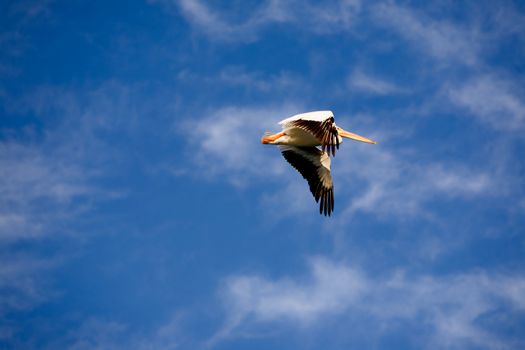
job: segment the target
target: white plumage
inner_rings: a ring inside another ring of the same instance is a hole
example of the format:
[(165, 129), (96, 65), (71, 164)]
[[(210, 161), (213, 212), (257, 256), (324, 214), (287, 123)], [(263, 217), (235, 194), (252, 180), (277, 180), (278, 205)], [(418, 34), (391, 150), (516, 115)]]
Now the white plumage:
[(327, 119), (331, 117), (333, 118), (334, 116), (333, 112), (328, 110), (324, 111), (316, 111), (303, 113), (294, 115), (288, 118), (284, 119), (277, 124), (281, 125), (284, 129), (291, 122), (298, 120), (307, 120), (319, 122), (322, 122)]

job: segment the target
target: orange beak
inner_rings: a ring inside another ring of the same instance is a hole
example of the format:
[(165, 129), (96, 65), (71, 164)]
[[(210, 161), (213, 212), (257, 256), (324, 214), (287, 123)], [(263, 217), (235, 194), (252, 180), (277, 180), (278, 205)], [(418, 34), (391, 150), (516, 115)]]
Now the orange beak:
[(276, 134), (265, 134), (261, 139), (261, 143), (263, 144), (267, 144), (271, 143), (279, 138), (285, 134), (284, 132), (280, 132)]
[(351, 139), (358, 141), (367, 143), (372, 144), (376, 144), (378, 143), (374, 141), (365, 137), (346, 131), (340, 128), (338, 128), (338, 134), (342, 137), (348, 138)]

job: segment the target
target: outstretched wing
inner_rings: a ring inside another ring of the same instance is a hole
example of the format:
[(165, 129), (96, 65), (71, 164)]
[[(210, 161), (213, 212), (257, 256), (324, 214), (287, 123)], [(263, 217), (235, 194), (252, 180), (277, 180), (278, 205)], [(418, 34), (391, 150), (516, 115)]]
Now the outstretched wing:
[(338, 132), (335, 123), (334, 117), (332, 111), (318, 111), (314, 112), (311, 112), (295, 115), (280, 122), (281, 126), (284, 128), (291, 128), (296, 127), (311, 133), (319, 142), (322, 148), (322, 151), (327, 151), (328, 155), (335, 156), (335, 150), (339, 148), (339, 141)]
[(315, 147), (279, 146), (283, 156), (307, 181), (311, 192), (315, 198), (316, 202), (320, 202), (320, 213), (326, 215), (330, 216), (334, 209), (333, 183), (330, 171), (330, 157), (324, 152)]

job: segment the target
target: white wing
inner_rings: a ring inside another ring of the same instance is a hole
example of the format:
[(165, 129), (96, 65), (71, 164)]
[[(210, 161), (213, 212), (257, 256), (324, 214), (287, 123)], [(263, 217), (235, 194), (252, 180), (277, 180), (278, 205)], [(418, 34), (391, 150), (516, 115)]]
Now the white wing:
[(335, 156), (335, 150), (339, 148), (339, 137), (332, 111), (316, 111), (306, 113), (298, 114), (283, 120), (279, 123), (285, 131), (294, 128), (298, 128), (312, 134), (319, 142), (322, 147), (322, 151), (327, 151), (328, 155)]
[(334, 116), (333, 112), (328, 110), (324, 111), (316, 111), (298, 114), (294, 115), (279, 122), (279, 123), (283, 128), (287, 127), (287, 124), (294, 121), (301, 120), (306, 120), (313, 121), (322, 122), (331, 117), (333, 118)]
[(320, 213), (326, 215), (330, 216), (334, 209), (333, 183), (330, 171), (330, 157), (324, 152), (315, 147), (299, 147), (287, 146), (279, 146), (283, 156), (307, 181), (311, 192), (315, 198), (316, 202), (320, 202)]

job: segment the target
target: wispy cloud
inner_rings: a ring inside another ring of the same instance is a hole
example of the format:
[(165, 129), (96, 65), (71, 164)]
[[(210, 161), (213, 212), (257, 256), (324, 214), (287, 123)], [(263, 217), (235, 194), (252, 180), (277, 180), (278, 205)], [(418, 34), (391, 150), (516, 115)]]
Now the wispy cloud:
[(289, 279), (285, 279), (273, 281), (254, 275), (234, 276), (227, 278), (220, 292), (223, 303), (228, 310), (224, 327), (220, 330), (209, 340), (209, 344), (213, 344), (233, 335), (240, 327), (259, 322), (291, 321), (304, 327), (310, 326), (328, 314), (339, 314), (344, 313), (346, 308), (358, 299), (360, 295), (366, 288), (366, 282), (358, 271), (343, 265), (338, 265), (323, 259), (313, 259), (310, 265), (311, 276), (299, 282)]
[[(425, 213), (428, 202), (450, 198), (462, 198), (466, 199), (478, 196), (495, 195), (488, 189), (493, 187), (493, 182), (497, 180), (491, 177), (490, 173), (483, 169), (470, 169), (461, 164), (450, 164), (440, 161), (421, 161), (416, 153), (409, 157), (410, 151), (397, 149), (395, 153), (390, 149), (380, 144), (372, 147), (365, 147), (361, 145), (354, 145), (352, 152), (339, 155), (337, 167), (334, 171), (335, 180), (343, 191), (340, 195), (344, 197), (346, 191), (354, 193), (353, 198), (340, 217), (348, 217), (358, 211), (373, 213), (380, 216), (406, 218)], [(379, 136), (374, 138), (388, 142), (386, 138)], [(358, 164), (367, 164), (359, 167)]]
[(377, 77), (366, 74), (362, 69), (356, 69), (348, 78), (347, 82), (350, 89), (360, 91), (371, 94), (382, 95), (388, 95), (393, 94), (406, 93), (407, 90), (395, 84)]
[(523, 127), (525, 119), (525, 106), (522, 102), (524, 94), (521, 77), (505, 73), (508, 69), (503, 67), (496, 71), (490, 60), (494, 53), (509, 42), (523, 42), (523, 14), (509, 3), (500, 3), (489, 11), (483, 7), (472, 9), (462, 21), (455, 21), (440, 14), (444, 7), (429, 5), (417, 10), (413, 8), (390, 2), (375, 5), (373, 18), (377, 26), (385, 26), (407, 41), (415, 51), (414, 60), (419, 62), (426, 57), (432, 58), (440, 69), (429, 69), (428, 65), (421, 65), (421, 74), (430, 74), (428, 80), (439, 85), (434, 93), (437, 102), (433, 109), (443, 109), (441, 97), (445, 96), (449, 100), (444, 104), (450, 108), (449, 101), (456, 108), (455, 113), (461, 116), (465, 110), (482, 122), (494, 128), (508, 130)]
[(33, 18), (37, 16), (45, 14), (49, 14), (50, 12), (49, 8), (53, 1), (51, 0), (25, 0), (12, 4), (8, 12), (12, 15), (17, 15), (21, 16), (26, 20)]
[(25, 1), (18, 1), (4, 5), (2, 11), (2, 19), (3, 25), (0, 29), (0, 52), (3, 52), (0, 56), (0, 76), (14, 76), (20, 74), (21, 70), (18, 63), (18, 58), (22, 56), (31, 46), (29, 38), (27, 33), (31, 23), (44, 18), (49, 18), (51, 14), (50, 8), (52, 1), (48, 0), (27, 0)]
[(45, 246), (46, 240), (62, 238), (66, 242), (77, 237), (78, 229), (75, 223), (101, 203), (122, 195), (122, 190), (117, 188), (104, 189), (99, 180), (111, 172), (108, 159), (117, 159), (115, 150), (110, 148), (96, 133), (102, 130), (108, 131), (120, 126), (119, 115), (127, 117), (134, 114), (121, 109), (124, 92), (115, 90), (117, 86), (114, 82), (83, 91), (44, 86), (17, 97), (3, 95), (4, 107), (9, 115), (26, 114), (32, 115), (35, 120), (45, 120), (40, 129), (30, 123), (26, 127), (14, 129), (6, 127), (0, 130), (0, 240), (1, 283), (0, 288), (0, 314), (23, 308), (29, 309), (53, 297), (53, 287), (44, 272), (54, 269), (69, 257), (55, 249), (51, 249), (41, 256), (30, 249), (20, 249), (20, 245), (32, 245), (35, 241)]
[[(261, 137), (265, 131), (275, 130), (279, 127), (276, 122), (282, 118), (297, 113), (298, 108), (291, 106), (282, 106), (273, 108), (261, 107), (263, 108), (251, 107), (244, 108), (228, 107), (212, 112), (208, 115), (182, 127), (179, 131), (184, 133), (190, 143), (190, 147), (196, 150), (192, 154), (196, 166), (200, 169), (200, 173), (203, 177), (220, 174), (230, 182), (237, 185), (242, 185), (254, 177), (263, 177), (270, 173), (281, 173), (283, 168), (281, 159), (263, 153), (264, 149), (260, 142)], [(265, 169), (264, 174), (260, 169)]]
[(222, 89), (234, 87), (238, 87), (250, 91), (255, 91), (263, 93), (271, 93), (273, 94), (287, 92), (291, 90), (296, 93), (299, 91), (304, 91), (308, 85), (301, 77), (290, 72), (284, 71), (274, 74), (266, 75), (261, 72), (253, 71), (247, 71), (244, 67), (236, 66), (226, 66), (214, 75), (209, 75), (203, 76), (188, 70), (182, 70), (177, 76), (178, 80), (190, 85), (198, 83), (201, 87), (204, 84), (208, 86)]
[(292, 89), (297, 90), (304, 86), (305, 84), (300, 77), (294, 75), (288, 72), (283, 72), (267, 77), (258, 72), (249, 72), (239, 67), (227, 67), (220, 72), (219, 77), (220, 81), (226, 84), (243, 87), (243, 88), (254, 89), (266, 92), (272, 91), (273, 92)]
[(273, 321), (281, 319), (287, 319), (301, 323), (311, 323), (324, 314), (344, 312), (344, 305), (352, 304), (366, 287), (366, 282), (356, 270), (321, 259), (316, 259), (311, 262), (311, 277), (306, 281), (300, 282), (284, 279), (285, 280), (270, 281), (254, 276), (248, 276), (234, 277), (227, 281), (225, 295), (227, 304), (233, 306), (232, 310), (248, 315), (259, 321)]
[(278, 160), (284, 168), (282, 175), (277, 173), (265, 172), (267, 176), (279, 175), (279, 183), (276, 187), (269, 189), (269, 193), (264, 193), (261, 197), (260, 203), (266, 214), (274, 220), (271, 221), (282, 220), (287, 217), (301, 215), (305, 213), (315, 213), (318, 209), (317, 203), (316, 205), (306, 183), (300, 175), (281, 158), (276, 149), (274, 153), (274, 160)]
[(488, 323), (496, 310), (504, 310), (509, 317), (523, 314), (525, 306), (518, 294), (525, 292), (525, 277), (518, 275), (505, 275), (487, 272), (473, 272), (439, 277), (425, 276), (410, 276), (402, 271), (393, 272), (390, 276), (373, 277), (350, 265), (320, 258), (311, 259), (308, 277), (271, 279), (255, 275), (235, 275), (225, 280), (220, 295), (227, 311), (225, 325), (212, 339), (212, 343), (231, 337), (235, 337), (258, 324), (273, 322), (288, 322), (292, 325), (313, 329), (328, 318), (336, 318), (341, 322), (350, 319), (360, 323), (365, 322), (388, 324), (392, 326), (374, 329), (376, 337), (395, 328), (400, 321), (416, 324), (427, 324), (431, 330), (423, 336), (422, 343), (435, 348), (480, 345), (490, 349), (509, 348), (515, 345), (512, 339), (502, 337), (478, 321), (482, 318)]
[(11, 340), (17, 337), (23, 327), (20, 323), (13, 321), (13, 315), (19, 312), (25, 313), (32, 309), (37, 305), (47, 302), (56, 298), (60, 295), (60, 291), (54, 287), (51, 281), (52, 271), (63, 263), (62, 259), (58, 257), (53, 257), (39, 256), (30, 252), (18, 252), (16, 248), (5, 247), (4, 242), (0, 242), (0, 343), (4, 344), (9, 344)]
[(525, 94), (522, 88), (513, 81), (492, 75), (479, 75), (461, 84), (460, 85), (449, 88), (447, 92), (448, 97), (454, 104), (467, 110), (472, 116), (489, 125), (497, 129), (510, 130), (522, 129), (525, 125), (525, 103), (522, 102)]
[(176, 314), (166, 322), (156, 327), (152, 327), (151, 331), (135, 331), (132, 326), (124, 322), (110, 319), (90, 317), (76, 322), (68, 321), (72, 323), (69, 331), (51, 340), (45, 347), (47, 349), (65, 348), (79, 350), (108, 349), (135, 349), (139, 350), (156, 349), (177, 349), (182, 347), (188, 339), (182, 332), (183, 326), (183, 318), (180, 314)]
[[(58, 217), (67, 209), (72, 210), (71, 204), (74, 199), (87, 196), (92, 194), (96, 191), (87, 183), (86, 172), (68, 158), (59, 158), (49, 150), (43, 151), (37, 147), (25, 145), (13, 141), (0, 143), (0, 175), (3, 179), (0, 186), (0, 240), (16, 240), (50, 234), (45, 228), (54, 220), (49, 216)], [(40, 206), (44, 204), (44, 208)]]
[[(340, 0), (330, 1), (319, 4), (308, 2), (273, 0), (266, 1), (254, 9), (242, 12), (229, 11), (227, 15), (220, 10), (203, 1), (180, 0), (176, 2), (185, 17), (192, 26), (212, 39), (224, 41), (253, 41), (257, 39), (259, 32), (271, 25), (277, 25), (281, 24), (295, 26), (319, 34), (331, 33), (348, 29), (352, 24), (361, 7), (361, 0)], [(166, 4), (171, 5), (173, 1), (162, 1)]]
[(24, 254), (13, 254), (3, 252), (0, 256), (0, 317), (4, 317), (8, 311), (24, 309), (29, 308), (51, 297), (53, 293), (48, 287), (46, 277), (46, 273), (60, 262), (56, 259), (48, 259), (38, 258)]
[(410, 42), (421, 51), (442, 62), (458, 62), (470, 65), (480, 62), (478, 56), (482, 46), (479, 31), (476, 26), (466, 27), (462, 27), (448, 20), (441, 20), (430, 17), (421, 12), (389, 2), (379, 4), (374, 7), (374, 17), (378, 25), (385, 25), (395, 31), (402, 37)]
[[(0, 130), (0, 174), (4, 180), (0, 183), (0, 240), (16, 240), (56, 235), (57, 223), (73, 217), (89, 208), (97, 200), (109, 199), (118, 194), (118, 190), (102, 191), (96, 183), (108, 168), (108, 157), (117, 154), (95, 135), (100, 130), (111, 130), (122, 127), (124, 114), (128, 121), (127, 126), (133, 125), (133, 112), (120, 110), (122, 99), (127, 99), (125, 90), (118, 92), (116, 83), (110, 83), (84, 93), (75, 94), (60, 88), (44, 86), (15, 99), (6, 96), (5, 107), (10, 113), (31, 113), (42, 119), (52, 115), (55, 122), (38, 134), (30, 124), (27, 128), (15, 131), (8, 129)], [(108, 99), (108, 90), (112, 90), (113, 100)]]

